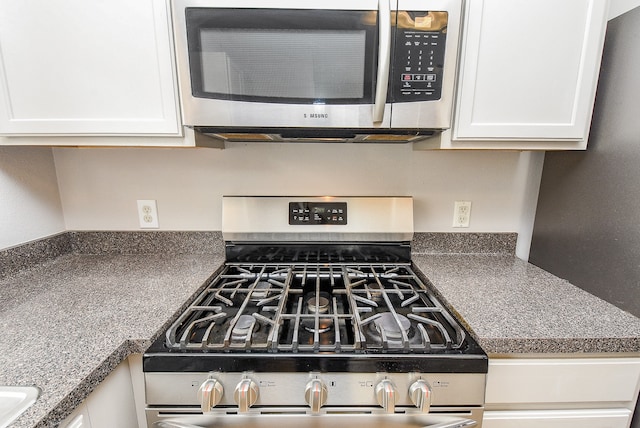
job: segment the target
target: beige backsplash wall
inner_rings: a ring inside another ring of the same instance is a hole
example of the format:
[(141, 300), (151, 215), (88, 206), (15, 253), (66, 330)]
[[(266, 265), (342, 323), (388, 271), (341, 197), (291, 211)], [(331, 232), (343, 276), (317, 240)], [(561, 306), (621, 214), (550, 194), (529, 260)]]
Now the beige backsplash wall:
[(4, 249), (61, 232), (65, 229), (57, 183), (53, 157), (51, 147), (0, 147), (0, 249)]
[[(411, 145), (299, 144), (233, 144), (223, 150), (207, 149), (55, 148), (54, 155), (65, 222), (67, 230), (139, 230), (136, 199), (157, 199), (160, 230), (221, 230), (221, 195), (412, 195), (415, 203), (415, 231), (436, 232), (518, 232), (523, 235), (529, 235), (537, 193), (542, 154), (499, 151), (482, 152), (414, 151)], [(472, 200), (471, 226), (467, 229), (452, 229), (453, 205), (456, 200)], [(529, 254), (527, 236), (521, 242), (523, 259)]]

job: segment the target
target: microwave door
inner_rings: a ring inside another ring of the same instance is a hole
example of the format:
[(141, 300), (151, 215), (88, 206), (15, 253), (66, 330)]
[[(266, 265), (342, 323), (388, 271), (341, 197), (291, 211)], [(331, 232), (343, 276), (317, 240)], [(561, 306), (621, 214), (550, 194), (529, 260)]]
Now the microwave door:
[[(378, 10), (380, 0), (304, 2), (274, 1), (265, 6), (264, 2), (229, 1), (218, 0), (213, 8), (203, 0), (177, 0), (173, 3), (181, 97), (185, 125), (217, 127), (282, 127), (389, 128), (391, 107), (387, 100), (388, 60), (381, 63), (379, 57), (389, 57), (391, 48), (391, 29), (389, 11), (395, 9), (382, 0), (382, 11)], [(386, 39), (388, 43), (381, 45), (380, 39)]]

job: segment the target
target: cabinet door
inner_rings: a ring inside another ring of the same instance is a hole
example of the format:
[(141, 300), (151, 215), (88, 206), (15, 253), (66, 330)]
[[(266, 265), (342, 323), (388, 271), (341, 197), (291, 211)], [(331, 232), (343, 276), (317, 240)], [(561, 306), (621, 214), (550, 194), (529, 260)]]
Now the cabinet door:
[(128, 361), (124, 361), (116, 367), (76, 409), (60, 424), (60, 428), (130, 428), (139, 426), (136, 414), (136, 405), (132, 385), (132, 380)]
[(482, 426), (484, 428), (538, 428), (542, 427), (547, 428), (628, 428), (631, 420), (632, 412), (626, 409), (604, 409), (600, 410), (583, 410), (567, 411), (563, 410), (553, 411), (485, 411)]
[(640, 382), (640, 358), (621, 358), (501, 359), (492, 359), (489, 362), (485, 400), (487, 407), (509, 409), (505, 406), (520, 406), (529, 405), (544, 406), (547, 402), (566, 406), (581, 403), (593, 408), (601, 407), (603, 403), (613, 403), (621, 407), (626, 406), (630, 409), (634, 408)]
[(583, 140), (587, 138), (594, 101), (605, 31), (608, 0), (539, 0), (534, 2), (527, 0), (475, 0), (467, 2), (467, 18), (463, 44), (456, 114), (453, 131), (453, 140), (527, 140), (531, 141), (550, 140), (568, 141)]
[(30, 0), (1, 0), (0, 5), (0, 134), (19, 135), (134, 135), (139, 134), (178, 135), (182, 132), (179, 122), (167, 0)]
[(59, 428), (92, 428), (89, 416), (88, 409), (85, 403), (83, 403), (74, 410), (72, 414), (67, 417), (59, 426)]

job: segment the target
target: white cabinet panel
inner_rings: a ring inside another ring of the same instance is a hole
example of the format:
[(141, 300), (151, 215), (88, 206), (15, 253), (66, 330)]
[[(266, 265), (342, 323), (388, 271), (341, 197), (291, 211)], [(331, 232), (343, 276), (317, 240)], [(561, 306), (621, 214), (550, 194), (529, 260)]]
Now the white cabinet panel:
[(607, 358), (597, 359), (586, 358), (582, 359), (518, 359), (490, 360), (485, 400), (487, 404), (522, 403), (526, 404), (545, 403), (582, 403), (611, 402), (628, 403), (631, 409), (636, 398), (640, 376), (640, 360), (635, 358)]
[[(562, 149), (562, 140), (579, 141), (587, 138), (594, 101), (607, 17), (608, 0), (541, 0), (534, 2), (527, 0), (468, 0), (456, 112), (452, 140), (524, 141), (557, 140)], [(525, 143), (519, 148), (527, 148)]]
[(632, 357), (608, 358), (490, 358), (487, 379), (483, 428), (614, 428), (629, 428), (640, 385), (640, 358)]
[(131, 375), (128, 361), (124, 361), (114, 369), (78, 407), (61, 423), (60, 428), (139, 428), (136, 412), (136, 405), (132, 385)]
[(623, 428), (628, 427), (632, 416), (632, 411), (625, 409), (614, 409), (610, 410), (604, 409), (602, 410), (582, 410), (570, 411), (566, 410), (554, 411), (489, 411), (485, 412), (482, 424), (483, 428), (538, 428), (542, 427), (547, 428)]
[(85, 403), (83, 403), (75, 409), (73, 413), (69, 416), (60, 424), (59, 428), (92, 428), (90, 421), (87, 407)]
[(168, 8), (165, 0), (30, 0), (3, 0), (0, 4), (0, 133), (15, 135), (134, 135), (138, 134), (181, 135), (177, 102)]

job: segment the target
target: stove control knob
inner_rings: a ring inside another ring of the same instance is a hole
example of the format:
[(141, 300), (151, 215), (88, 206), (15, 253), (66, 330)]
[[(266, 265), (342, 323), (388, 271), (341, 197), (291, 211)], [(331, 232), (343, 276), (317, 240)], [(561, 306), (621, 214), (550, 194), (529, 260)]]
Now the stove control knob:
[(224, 392), (222, 384), (214, 378), (210, 378), (203, 382), (198, 391), (198, 399), (201, 405), (201, 409), (203, 413), (210, 412), (212, 408), (216, 406), (221, 400)]
[(413, 403), (420, 411), (424, 413), (428, 413), (430, 408), (432, 396), (432, 391), (430, 386), (428, 382), (422, 379), (418, 379), (412, 384), (409, 389), (409, 395)]
[(378, 383), (375, 389), (376, 398), (380, 406), (382, 406), (387, 413), (395, 413), (395, 405), (397, 401), (398, 396), (397, 389), (389, 379), (384, 379)]
[(259, 395), (259, 391), (258, 386), (254, 381), (248, 378), (243, 378), (238, 384), (235, 390), (234, 394), (234, 398), (239, 407), (238, 411), (241, 413), (246, 413), (252, 405), (256, 403)]
[(328, 391), (326, 386), (321, 380), (316, 378), (317, 379), (313, 379), (307, 383), (305, 391), (305, 399), (307, 403), (311, 408), (312, 413), (319, 413), (321, 407), (326, 403), (327, 399)]

